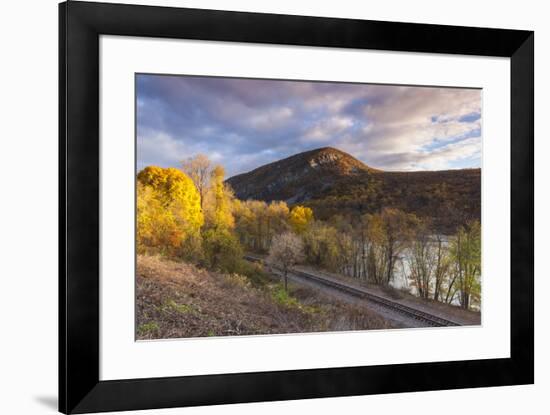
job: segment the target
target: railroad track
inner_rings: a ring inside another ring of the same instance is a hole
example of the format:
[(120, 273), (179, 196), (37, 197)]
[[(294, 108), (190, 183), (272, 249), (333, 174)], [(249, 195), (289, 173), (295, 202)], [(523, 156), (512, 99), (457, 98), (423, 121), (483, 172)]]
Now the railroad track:
[[(360, 298), (364, 299), (379, 306), (386, 308), (433, 327), (460, 326), (457, 323), (431, 314), (402, 304), (371, 293), (357, 287), (352, 286), (303, 271), (293, 269), (290, 273), (307, 280), (313, 281), (319, 284), (348, 294)], [(261, 258), (249, 255), (245, 255), (244, 259), (253, 262), (265, 263), (265, 261)], [(275, 268), (272, 264), (268, 264)]]

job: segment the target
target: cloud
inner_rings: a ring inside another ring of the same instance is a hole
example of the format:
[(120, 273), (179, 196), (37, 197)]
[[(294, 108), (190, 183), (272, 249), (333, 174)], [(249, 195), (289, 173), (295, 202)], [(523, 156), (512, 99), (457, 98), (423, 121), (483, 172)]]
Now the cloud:
[(467, 167), (479, 167), (481, 156), (481, 91), (472, 89), (416, 87), (318, 82), (305, 82), (178, 76), (137, 75), (137, 118), (138, 168), (151, 164), (176, 166), (181, 160), (199, 153), (204, 153), (224, 164), (229, 175), (237, 174), (290, 155), (322, 146), (332, 146), (348, 152), (369, 165), (390, 170), (441, 169)]
[(316, 142), (324, 144), (330, 144), (330, 142), (337, 139), (341, 133), (348, 131), (352, 127), (354, 122), (351, 117), (337, 116), (331, 116), (314, 124), (305, 131), (301, 138), (302, 141), (306, 143), (312, 143)]
[(478, 137), (472, 137), (442, 146), (429, 151), (425, 150), (420, 150), (404, 153), (392, 153), (380, 154), (377, 159), (378, 162), (396, 170), (443, 170), (451, 168), (462, 167), (470, 165), (477, 167), (480, 165), (481, 151), (478, 141)]

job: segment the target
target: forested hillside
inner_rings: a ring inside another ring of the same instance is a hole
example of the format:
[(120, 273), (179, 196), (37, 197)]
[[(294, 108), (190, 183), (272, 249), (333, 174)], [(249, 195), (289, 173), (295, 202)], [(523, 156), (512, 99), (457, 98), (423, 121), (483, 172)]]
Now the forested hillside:
[(385, 208), (395, 208), (430, 220), (439, 232), (448, 234), (452, 233), (460, 226), (472, 220), (481, 220), (481, 169), (407, 172), (386, 172), (371, 168), (350, 155), (339, 150), (327, 147), (299, 154), (258, 168), (250, 172), (226, 180), (240, 200), (284, 201), (291, 206), (298, 203), (312, 208), (316, 217), (323, 220), (328, 220), (335, 215), (352, 216), (357, 217), (363, 214), (378, 212)]

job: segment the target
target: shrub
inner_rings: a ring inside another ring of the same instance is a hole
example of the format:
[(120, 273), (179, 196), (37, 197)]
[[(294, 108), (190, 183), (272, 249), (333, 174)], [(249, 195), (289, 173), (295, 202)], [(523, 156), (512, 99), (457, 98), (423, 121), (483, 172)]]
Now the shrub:
[(206, 264), (209, 268), (218, 270), (230, 273), (237, 272), (243, 255), (242, 249), (238, 240), (234, 234), (228, 230), (210, 229), (203, 234), (203, 247)]
[(268, 283), (270, 279), (267, 273), (265, 272), (260, 264), (252, 263), (242, 260), (238, 263), (236, 272), (247, 277), (251, 284), (256, 287), (263, 287)]

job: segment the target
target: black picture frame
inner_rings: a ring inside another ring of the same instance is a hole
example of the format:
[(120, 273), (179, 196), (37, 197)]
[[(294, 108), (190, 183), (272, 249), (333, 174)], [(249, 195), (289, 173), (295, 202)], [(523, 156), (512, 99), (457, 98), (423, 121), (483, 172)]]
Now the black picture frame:
[[(327, 397), (525, 384), (534, 383), (534, 172), (533, 163), (534, 141), (534, 32), (525, 31), (266, 14), (69, 1), (59, 5), (59, 328), (59, 410), (65, 413), (78, 413)], [(265, 372), (99, 381), (99, 263), (99, 190), (99, 36), (114, 35), (190, 39), (398, 51), (510, 57), (511, 71), (511, 358)]]

